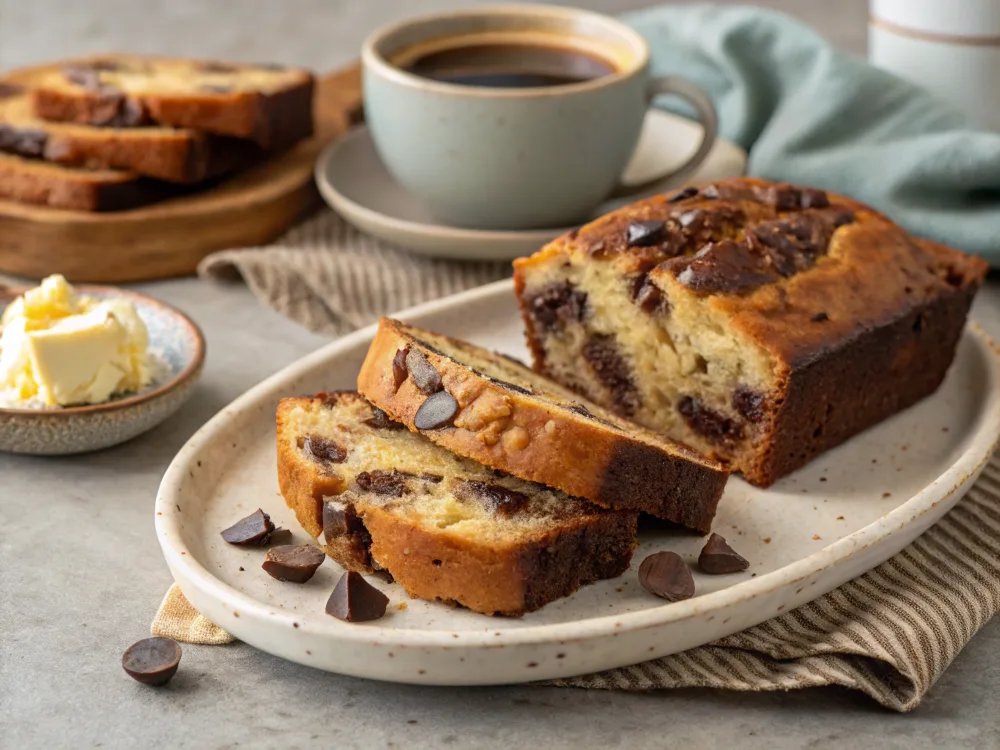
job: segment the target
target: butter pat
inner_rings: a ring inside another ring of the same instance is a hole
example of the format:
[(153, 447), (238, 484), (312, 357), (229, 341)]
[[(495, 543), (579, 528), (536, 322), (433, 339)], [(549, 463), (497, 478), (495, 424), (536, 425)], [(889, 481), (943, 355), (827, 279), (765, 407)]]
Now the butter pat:
[(49, 406), (102, 403), (108, 401), (113, 394), (138, 390), (151, 382), (147, 329), (130, 301), (122, 298), (100, 299), (78, 295), (62, 276), (52, 276), (11, 304), (0, 320), (0, 392), (6, 402), (27, 402)]

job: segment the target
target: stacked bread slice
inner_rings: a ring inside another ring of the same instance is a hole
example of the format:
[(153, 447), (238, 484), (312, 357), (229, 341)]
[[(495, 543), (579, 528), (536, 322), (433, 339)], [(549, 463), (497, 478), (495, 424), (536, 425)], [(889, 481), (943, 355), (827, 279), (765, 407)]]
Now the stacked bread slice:
[(383, 318), (359, 375), (358, 391), (281, 400), (277, 416), (278, 486), (303, 527), (316, 538), (322, 536), (326, 553), (350, 571), (386, 571), (414, 597), (455, 602), (487, 614), (521, 615), (571, 593), (584, 583), (618, 576), (629, 567), (640, 511), (707, 533), (727, 478), (726, 468), (580, 398), (516, 361), (473, 345)]
[(254, 65), (123, 55), (109, 55), (18, 70), (0, 77), (0, 198), (64, 209), (104, 211), (132, 208), (155, 200), (206, 188), (222, 177), (281, 152), (312, 135), (314, 78), (308, 71), (271, 65)]

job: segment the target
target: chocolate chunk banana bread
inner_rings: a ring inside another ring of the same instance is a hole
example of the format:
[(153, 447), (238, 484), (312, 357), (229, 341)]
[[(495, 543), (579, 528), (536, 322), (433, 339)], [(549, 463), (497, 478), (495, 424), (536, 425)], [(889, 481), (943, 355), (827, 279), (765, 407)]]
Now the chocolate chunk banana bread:
[(239, 139), (207, 135), (187, 128), (153, 127), (111, 128), (47, 121), (33, 115), (29, 87), (38, 74), (32, 70), (24, 70), (6, 79), (0, 79), (0, 151), (49, 161), (68, 166), (79, 166), (96, 169), (118, 169), (173, 182), (192, 183), (225, 173), (259, 158), (264, 152), (253, 143)]
[(268, 149), (283, 148), (312, 134), (312, 104), (314, 81), (312, 74), (304, 70), (273, 65), (253, 65), (129, 55), (105, 55), (55, 64), (33, 85), (34, 114), (44, 119), (102, 126), (127, 127), (154, 124), (188, 128), (251, 140)]
[(387, 417), (355, 392), (282, 399), (277, 410), (278, 475), (281, 492), (305, 529), (315, 537), (324, 536), (326, 553), (347, 569), (359, 572), (387, 571), (414, 597), (455, 602), (485, 614), (521, 615), (569, 594), (587, 582), (618, 576), (628, 568), (636, 538), (637, 513), (626, 511), (609, 511), (551, 489), (506, 475), (452, 454)]
[(62, 166), (35, 159), (0, 152), (0, 198), (55, 208), (86, 211), (109, 211), (131, 209), (167, 197), (170, 193), (164, 184), (146, 180), (134, 173), (121, 171), (77, 169)]
[(707, 534), (728, 476), (723, 466), (595, 405), (514, 360), (457, 340), (383, 317), (359, 374), (358, 389), (373, 403), (394, 418), (455, 453), (530, 481), (540, 482), (608, 508), (639, 510)]
[(857, 202), (819, 190), (750, 179), (734, 179), (696, 189), (691, 187), (625, 207), (557, 239), (531, 257), (515, 261), (515, 284), (536, 369), (590, 399), (723, 461), (757, 485), (767, 486), (829, 448), (934, 392), (950, 365), (972, 300), (988, 268), (982, 260), (909, 235), (882, 215)]

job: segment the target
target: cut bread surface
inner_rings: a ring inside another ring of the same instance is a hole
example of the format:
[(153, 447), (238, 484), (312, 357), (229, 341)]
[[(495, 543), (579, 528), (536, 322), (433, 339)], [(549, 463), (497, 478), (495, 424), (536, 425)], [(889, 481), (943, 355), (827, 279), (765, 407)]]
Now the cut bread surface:
[(635, 542), (637, 513), (625, 511), (607, 511), (581, 499), (494, 470), (455, 455), (389, 419), (358, 394), (348, 392), (281, 400), (277, 415), (279, 484), (283, 495), (305, 529), (315, 537), (324, 537), (326, 553), (348, 569), (364, 572), (387, 570), (412, 596), (456, 602), (482, 613), (516, 615), (531, 611), (594, 580), (615, 577), (627, 569)]
[(50, 66), (38, 75), (33, 92), (33, 108), (36, 115), (45, 119), (118, 127), (157, 124), (185, 127), (252, 140), (266, 148), (284, 147), (312, 133), (312, 98), (314, 78), (307, 70), (273, 65), (256, 65), (134, 55), (102, 55), (97, 57), (62, 62)]
[[(724, 468), (690, 449), (654, 433), (592, 403), (512, 359), (452, 338), (383, 318), (358, 377), (359, 391), (391, 416), (452, 451), (492, 467), (588, 499), (604, 507), (639, 510), (707, 533), (728, 476)], [(443, 413), (444, 421), (436, 419), (443, 404), (452, 406)]]
[(618, 210), (556, 240), (531, 257), (515, 261), (515, 284), (536, 368), (586, 397), (731, 465), (752, 482), (766, 486), (819, 453), (934, 391), (948, 369), (970, 302), (985, 272), (985, 263), (942, 246), (911, 238), (883, 216), (862, 204), (818, 190), (738, 178), (649, 199)]

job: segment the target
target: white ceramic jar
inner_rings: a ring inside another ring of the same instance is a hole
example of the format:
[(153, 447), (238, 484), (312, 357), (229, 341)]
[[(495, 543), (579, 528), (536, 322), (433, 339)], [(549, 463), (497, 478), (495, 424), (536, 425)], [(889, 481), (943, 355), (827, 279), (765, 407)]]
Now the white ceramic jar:
[(923, 86), (964, 110), (977, 126), (1000, 131), (1000, 0), (870, 0), (869, 57), (872, 63)]

